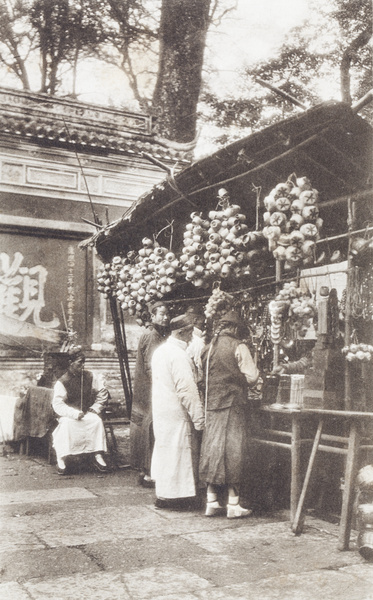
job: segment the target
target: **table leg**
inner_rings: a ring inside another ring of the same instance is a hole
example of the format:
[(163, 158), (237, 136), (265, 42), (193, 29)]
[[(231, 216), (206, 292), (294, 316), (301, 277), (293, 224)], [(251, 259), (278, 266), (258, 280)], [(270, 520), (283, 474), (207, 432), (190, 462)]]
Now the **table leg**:
[(350, 534), (351, 528), (352, 516), (354, 497), (354, 485), (357, 472), (358, 464), (360, 440), (360, 435), (358, 423), (355, 421), (351, 421), (350, 427), (348, 447), (345, 471), (345, 479), (342, 504), (341, 517), (339, 532), (338, 549), (342, 551), (349, 549)]
[(293, 523), (297, 508), (300, 495), (301, 483), (300, 475), (301, 475), (300, 465), (301, 461), (301, 421), (298, 414), (294, 414), (292, 417), (292, 426), (291, 449), (291, 479), (290, 502), (290, 522)]
[(323, 420), (322, 417), (319, 421), (318, 428), (315, 436), (311, 453), (306, 473), (295, 516), (293, 522), (292, 529), (295, 534), (298, 535), (302, 532), (303, 528), (303, 522), (302, 517), (303, 509), (308, 489), (309, 482), (311, 477), (313, 467), (322, 433), (323, 425)]

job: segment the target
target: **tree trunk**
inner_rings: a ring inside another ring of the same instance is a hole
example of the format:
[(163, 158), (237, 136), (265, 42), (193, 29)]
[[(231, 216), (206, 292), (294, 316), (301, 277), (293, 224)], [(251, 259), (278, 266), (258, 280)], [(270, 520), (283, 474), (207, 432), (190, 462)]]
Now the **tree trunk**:
[(158, 76), (153, 98), (153, 105), (157, 119), (156, 127), (158, 134), (170, 140), (184, 143), (193, 140), (196, 134), (196, 113), (201, 84), (201, 77), (206, 36), (209, 23), (209, 11), (211, 0), (163, 0), (159, 35), (160, 43), (160, 52)]
[(365, 46), (369, 41), (371, 37), (371, 28), (369, 23), (366, 29), (359, 34), (358, 37), (353, 40), (343, 53), (340, 66), (341, 84), (341, 91), (342, 101), (351, 104), (352, 100), (351, 95), (351, 83), (350, 72), (351, 62), (355, 54), (357, 54), (358, 50)]

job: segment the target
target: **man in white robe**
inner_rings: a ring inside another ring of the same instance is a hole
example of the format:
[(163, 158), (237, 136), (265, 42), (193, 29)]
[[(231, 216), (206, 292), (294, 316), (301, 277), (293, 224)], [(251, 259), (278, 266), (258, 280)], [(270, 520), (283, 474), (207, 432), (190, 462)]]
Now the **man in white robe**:
[(107, 471), (107, 465), (102, 455), (107, 449), (105, 430), (100, 414), (108, 398), (108, 392), (102, 377), (95, 375), (88, 371), (84, 370), (85, 357), (79, 348), (70, 351), (68, 371), (55, 383), (52, 404), (54, 410), (58, 417), (58, 425), (53, 433), (53, 446), (56, 452), (58, 473), (63, 476), (66, 472), (66, 457), (71, 455), (92, 454), (94, 467), (100, 471)]
[(186, 314), (171, 320), (171, 336), (154, 351), (152, 362), (152, 390), (153, 422), (155, 441), (151, 469), (152, 478), (155, 482), (155, 489), (157, 498), (156, 506), (167, 508), (171, 500), (193, 498), (197, 495), (192, 452), (192, 437), (204, 428), (204, 412), (194, 375), (192, 362), (186, 351), (188, 343), (192, 338), (193, 324)]

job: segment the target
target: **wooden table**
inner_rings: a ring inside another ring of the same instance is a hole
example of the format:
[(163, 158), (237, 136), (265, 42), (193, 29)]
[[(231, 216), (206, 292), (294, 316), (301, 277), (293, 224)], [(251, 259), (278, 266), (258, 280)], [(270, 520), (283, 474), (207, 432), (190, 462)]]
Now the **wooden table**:
[[(272, 405), (259, 408), (259, 413), (270, 415), (271, 419), (271, 426), (263, 428), (259, 435), (252, 440), (258, 444), (284, 448), (290, 450), (291, 458), (290, 520), (295, 533), (301, 533), (301, 519), (304, 503), (316, 453), (320, 451), (337, 454), (345, 455), (346, 459), (344, 475), (344, 484), (338, 546), (340, 550), (348, 549), (350, 536), (354, 495), (354, 485), (359, 463), (359, 452), (364, 449), (373, 450), (373, 440), (369, 440), (367, 445), (362, 438), (362, 426), (365, 421), (373, 418), (373, 413), (367, 412), (312, 409), (277, 408)], [(324, 423), (331, 419), (341, 419), (348, 427), (348, 437), (323, 433)], [(312, 443), (312, 450), (309, 457), (307, 472), (302, 485), (301, 460), (301, 452), (302, 446)], [(275, 415), (281, 415), (289, 419), (290, 430), (286, 431), (275, 427)], [(314, 423), (314, 432), (312, 438), (303, 438), (302, 433), (302, 425)]]

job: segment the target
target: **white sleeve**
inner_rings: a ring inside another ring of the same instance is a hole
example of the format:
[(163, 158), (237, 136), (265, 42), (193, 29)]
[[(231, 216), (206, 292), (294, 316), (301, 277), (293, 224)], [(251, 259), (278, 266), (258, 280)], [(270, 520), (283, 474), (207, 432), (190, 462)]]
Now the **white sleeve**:
[(186, 354), (185, 359), (180, 361), (178, 357), (172, 361), (172, 372), (176, 393), (182, 404), (187, 411), (193, 423), (196, 430), (202, 430), (204, 427), (204, 411), (194, 376), (191, 360)]
[(54, 410), (59, 417), (66, 417), (78, 420), (77, 419), (80, 411), (73, 407), (67, 405), (65, 401), (67, 397), (67, 393), (66, 389), (60, 381), (56, 381), (54, 388), (54, 392), (52, 402), (52, 406)]
[(90, 408), (96, 413), (100, 414), (102, 410), (108, 399), (109, 395), (104, 377), (100, 374), (93, 374), (92, 389), (92, 393), (96, 399)]
[(246, 344), (243, 343), (238, 345), (235, 354), (240, 371), (242, 372), (246, 379), (248, 384), (252, 386), (256, 383), (258, 379), (260, 374), (253, 360), (250, 352)]

